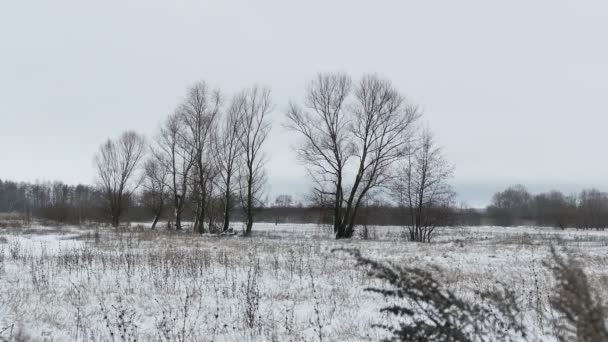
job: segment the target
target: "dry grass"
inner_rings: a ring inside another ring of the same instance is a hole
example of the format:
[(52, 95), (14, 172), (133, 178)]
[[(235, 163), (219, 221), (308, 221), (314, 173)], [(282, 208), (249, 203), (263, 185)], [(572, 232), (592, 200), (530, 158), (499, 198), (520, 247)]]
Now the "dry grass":
[[(378, 240), (336, 241), (314, 226), (262, 225), (256, 227), (252, 238), (205, 236), (143, 229), (139, 227), (119, 231), (108, 229), (80, 231), (71, 226), (49, 234), (16, 235), (5, 230), (0, 232), (6, 243), (0, 244), (0, 287), (0, 329), (8, 325), (21, 326), (33, 340), (106, 340), (122, 336), (141, 340), (236, 341), (350, 341), (377, 340), (387, 336), (382, 330), (371, 328), (375, 324), (392, 324), (395, 320), (378, 312), (389, 303), (363, 290), (378, 283), (356, 268), (351, 257), (330, 253), (333, 248), (356, 248), (371, 259), (431, 269), (437, 280), (446, 285), (447, 289), (464, 300), (475, 300), (477, 292), (492, 289), (498, 281), (509, 285), (523, 310), (520, 317), (532, 336), (550, 341), (557, 339), (550, 318), (555, 314), (550, 304), (553, 285), (552, 274), (541, 265), (550, 255), (546, 237), (556, 233), (589, 268), (589, 283), (598, 285), (607, 279), (608, 271), (594, 266), (605, 264), (608, 253), (602, 234), (575, 231), (551, 232), (528, 228), (508, 230), (492, 228), (453, 229), (443, 231), (434, 244), (409, 243), (399, 239), (399, 229), (377, 228)], [(527, 243), (504, 243), (510, 235)], [(605, 287), (598, 295), (608, 299)], [(8, 337), (6, 330), (0, 336)]]

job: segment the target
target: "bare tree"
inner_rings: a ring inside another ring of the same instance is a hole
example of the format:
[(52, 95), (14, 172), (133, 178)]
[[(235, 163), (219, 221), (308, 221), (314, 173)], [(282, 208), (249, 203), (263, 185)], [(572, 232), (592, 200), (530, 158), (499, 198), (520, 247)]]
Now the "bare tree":
[(608, 193), (602, 192), (596, 189), (582, 190), (579, 196), (578, 206), (579, 220), (577, 227), (584, 229), (588, 229), (592, 228), (599, 229), (603, 229), (608, 226)]
[(234, 206), (235, 190), (238, 190), (238, 183), (236, 178), (239, 164), (241, 160), (243, 148), (241, 141), (244, 132), (242, 123), (243, 113), (245, 103), (242, 96), (236, 96), (232, 101), (230, 106), (227, 112), (220, 132), (218, 138), (214, 139), (215, 143), (214, 154), (216, 163), (218, 170), (218, 179), (219, 187), (223, 204), (223, 219), (222, 232), (229, 230), (230, 220), (230, 214)]
[(151, 156), (144, 164), (144, 179), (143, 184), (144, 190), (142, 196), (142, 200), (144, 204), (154, 215), (153, 222), (151, 228), (154, 229), (164, 210), (167, 194), (167, 183), (169, 174), (168, 171), (155, 156)]
[(237, 100), (241, 102), (240, 106), (242, 109), (241, 122), (242, 132), (239, 136), (239, 141), (242, 151), (242, 165), (239, 171), (240, 195), (242, 206), (245, 212), (245, 230), (244, 235), (248, 237), (251, 233), (254, 220), (254, 212), (255, 208), (260, 206), (262, 193), (266, 180), (266, 176), (264, 168), (266, 160), (262, 151), (262, 147), (267, 137), (271, 127), (268, 121), (268, 114), (272, 111), (271, 95), (270, 89), (255, 86), (240, 93)]
[(493, 218), (495, 224), (503, 226), (510, 226), (521, 223), (522, 219), (529, 219), (531, 199), (532, 199), (531, 195), (523, 185), (513, 185), (504, 190), (493, 195), (492, 202), (487, 208), (488, 215)]
[(195, 163), (196, 152), (192, 145), (188, 143), (185, 133), (186, 129), (183, 120), (183, 116), (178, 110), (166, 119), (160, 130), (154, 150), (154, 155), (163, 167), (168, 173), (168, 187), (172, 195), (173, 207), (173, 217), (177, 231), (182, 229), (181, 221), (181, 217), (185, 207), (185, 200), (188, 193), (188, 181)]
[(336, 238), (351, 238), (354, 232), (357, 214), (363, 199), (370, 190), (386, 185), (389, 178), (391, 165), (403, 156), (409, 145), (412, 135), (411, 128), (420, 115), (416, 106), (408, 104), (405, 98), (392, 86), (391, 82), (374, 75), (364, 76), (353, 90), (351, 78), (344, 74), (320, 74), (310, 85), (307, 92), (304, 109), (292, 103), (287, 114), (289, 123), (287, 127), (301, 134), (304, 140), (297, 150), (300, 159), (308, 166), (308, 170), (315, 183), (316, 198), (331, 199), (331, 206), (333, 210), (333, 227)]
[(121, 218), (127, 206), (129, 199), (140, 183), (141, 181), (136, 174), (137, 169), (145, 153), (145, 141), (143, 137), (132, 131), (126, 131), (115, 141), (110, 139), (101, 145), (98, 153), (95, 158), (95, 162), (98, 174), (100, 186), (104, 195), (111, 222), (114, 227), (118, 227)]
[(186, 141), (194, 152), (195, 182), (194, 186), (197, 190), (195, 193), (197, 198), (195, 206), (195, 211), (196, 215), (195, 220), (194, 229), (200, 233), (205, 233), (204, 225), (208, 203), (208, 199), (210, 195), (212, 184), (211, 180), (215, 172), (212, 157), (212, 144), (211, 140), (215, 135), (216, 123), (221, 107), (221, 95), (218, 89), (213, 90), (204, 82), (200, 82), (191, 87), (185, 100), (180, 107), (180, 113), (187, 131)]
[(422, 132), (419, 144), (405, 159), (402, 165), (398, 167), (397, 175), (391, 183), (391, 192), (396, 202), (407, 211), (406, 225), (408, 229), (410, 241), (430, 242), (438, 225), (445, 224), (451, 209), (455, 195), (451, 187), (447, 182), (453, 176), (453, 168), (443, 157), (441, 149), (436, 146), (432, 133), (427, 129)]
[(530, 206), (532, 215), (536, 220), (536, 224), (540, 225), (556, 227), (563, 229), (574, 226), (576, 218), (576, 198), (573, 196), (565, 196), (562, 192), (555, 190), (550, 191), (550, 192), (538, 194), (532, 197)]
[(290, 195), (286, 194), (282, 194), (277, 196), (274, 203), (275, 207), (286, 208), (291, 207), (293, 202), (293, 197)]

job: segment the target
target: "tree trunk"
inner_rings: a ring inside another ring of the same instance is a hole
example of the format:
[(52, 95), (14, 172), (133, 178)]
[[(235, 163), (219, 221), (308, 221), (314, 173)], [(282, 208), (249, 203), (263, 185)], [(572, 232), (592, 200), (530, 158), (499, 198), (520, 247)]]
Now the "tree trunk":
[(201, 194), (200, 200), (198, 204), (197, 216), (196, 220), (198, 225), (195, 227), (199, 234), (205, 233), (205, 223), (207, 199), (206, 186), (206, 182), (201, 179), (199, 183)]
[(350, 228), (352, 223), (349, 217), (342, 217), (344, 218), (340, 218), (336, 235), (336, 239), (347, 239), (352, 237), (352, 232), (354, 231)]
[(247, 221), (246, 225), (245, 236), (250, 236), (251, 234), (253, 223), (253, 217), (252, 210), (250, 209), (248, 209), (246, 214), (247, 218), (246, 221)]
[(119, 205), (117, 200), (111, 197), (109, 205), (110, 221), (111, 225), (116, 229), (119, 225)]
[(247, 195), (246, 216), (246, 229), (244, 235), (246, 236), (250, 236), (251, 234), (253, 223), (253, 210), (252, 205), (253, 207), (252, 190), (252, 178), (250, 178), (248, 184)]
[(180, 230), (182, 229), (181, 224), (181, 209), (178, 204), (176, 207), (174, 211), (175, 223), (175, 228), (176, 230)]
[(195, 218), (193, 225), (193, 231), (198, 231), (199, 223), (198, 215), (199, 209), (197, 208), (194, 214), (194, 218)]
[(154, 218), (151, 228), (151, 229), (155, 229), (156, 226), (158, 221), (159, 221), (160, 215), (160, 213), (157, 213)]
[(342, 211), (341, 213), (342, 205), (342, 194), (341, 177), (338, 178), (336, 185), (336, 193), (334, 203), (334, 233), (338, 239), (342, 234), (341, 232), (342, 218)]
[(227, 195), (226, 202), (224, 210), (224, 218), (222, 232), (224, 232), (228, 231), (229, 227), (230, 219), (230, 206), (228, 196), (230, 195)]
[(336, 234), (336, 239), (344, 239), (349, 238), (349, 237), (346, 231), (346, 227), (344, 225), (340, 225), (338, 228), (338, 232)]
[(197, 229), (199, 234), (201, 234), (205, 233), (205, 222), (204, 222), (206, 214), (205, 211), (205, 200), (201, 200), (203, 201), (199, 204), (200, 206), (197, 219)]
[(226, 183), (227, 183), (226, 191), (224, 196), (225, 196), (224, 218), (222, 232), (224, 232), (228, 231), (229, 227), (230, 219), (231, 199), (230, 198), (230, 175), (228, 175)]
[(363, 198), (367, 192), (367, 190), (364, 190), (359, 196), (356, 200), (356, 204), (355, 202), (353, 209), (352, 207), (352, 213), (349, 217), (348, 222), (345, 233), (345, 238), (350, 238), (354, 235), (355, 229), (355, 222), (361, 202)]
[(340, 209), (337, 198), (336, 200), (336, 204), (334, 206), (334, 232), (336, 235), (336, 236), (340, 235), (341, 217), (341, 213)]
[(176, 230), (180, 230), (182, 229), (181, 224), (181, 215), (180, 213), (176, 213), (175, 220), (175, 228)]

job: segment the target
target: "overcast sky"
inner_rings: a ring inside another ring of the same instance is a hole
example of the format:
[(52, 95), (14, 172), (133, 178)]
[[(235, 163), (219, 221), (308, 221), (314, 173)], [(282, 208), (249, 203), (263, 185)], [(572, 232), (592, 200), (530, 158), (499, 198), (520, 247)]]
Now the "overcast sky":
[(453, 182), (462, 199), (475, 206), (486, 204), (493, 192), (513, 183), (522, 183), (535, 192), (555, 187), (569, 192), (593, 184), (603, 189), (608, 179), (608, 157), (605, 153), (608, 105), (606, 98), (608, 75), (608, 3), (601, 1), (514, 0), (510, 1), (427, 0), (361, 1), (356, 0), (252, 1), (53, 0), (0, 1), (0, 178), (16, 180), (62, 180), (69, 183), (94, 182), (93, 156), (101, 141), (130, 128), (152, 137), (160, 122), (170, 113), (193, 82), (204, 79), (229, 94), (257, 82), (271, 87), (276, 108), (272, 115), (275, 125), (268, 142), (270, 193), (304, 193), (307, 187), (305, 169), (297, 163), (290, 148), (298, 138), (280, 127), (288, 100), (302, 100), (305, 85), (318, 71), (344, 71), (356, 78), (370, 71), (387, 77), (424, 110), (424, 121), (433, 130), (448, 159), (457, 167)]

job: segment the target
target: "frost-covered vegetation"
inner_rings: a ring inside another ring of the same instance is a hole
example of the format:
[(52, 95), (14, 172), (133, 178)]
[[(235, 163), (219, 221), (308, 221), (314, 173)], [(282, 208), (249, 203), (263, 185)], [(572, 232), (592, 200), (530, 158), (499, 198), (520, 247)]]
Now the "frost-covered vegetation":
[(256, 224), (252, 237), (202, 235), (183, 232), (151, 230), (141, 225), (126, 229), (59, 227), (14, 224), (0, 229), (0, 339), (98, 341), (114, 340), (257, 341), (347, 341), (378, 340), (389, 336), (386, 331), (372, 326), (397, 324), (394, 317), (379, 310), (395, 303), (377, 294), (363, 290), (368, 287), (383, 287), (383, 283), (368, 276), (367, 270), (357, 266), (351, 255), (331, 251), (337, 248), (358, 249), (363, 256), (382, 262), (391, 261), (401, 265), (426, 269), (447, 289), (463, 300), (477, 302), (479, 293), (503, 284), (514, 293), (521, 311), (515, 320), (527, 328), (529, 340), (555, 341), (562, 328), (551, 305), (557, 294), (552, 271), (542, 264), (551, 261), (550, 245), (561, 243), (579, 260), (592, 287), (598, 290), (600, 298), (608, 298), (608, 236), (602, 231), (553, 230), (540, 228), (495, 228), (487, 227), (442, 229), (432, 244), (406, 242), (398, 227), (370, 228), (373, 239), (334, 240), (331, 229), (325, 230), (315, 225), (282, 225)]

